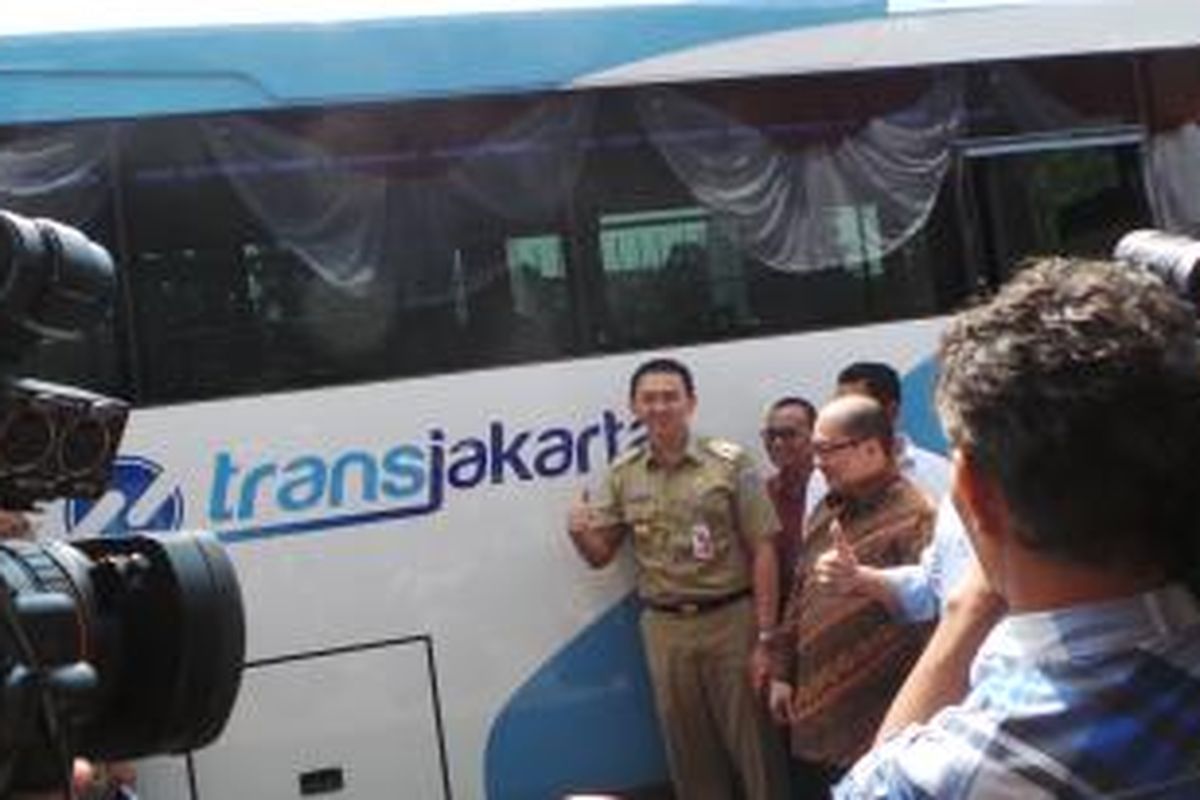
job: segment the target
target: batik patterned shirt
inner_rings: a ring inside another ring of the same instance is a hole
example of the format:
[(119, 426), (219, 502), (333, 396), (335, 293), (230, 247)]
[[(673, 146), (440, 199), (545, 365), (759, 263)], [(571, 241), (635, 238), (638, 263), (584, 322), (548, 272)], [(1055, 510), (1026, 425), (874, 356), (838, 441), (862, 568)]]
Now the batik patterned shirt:
[(880, 568), (914, 563), (929, 540), (935, 512), (926, 495), (904, 477), (895, 475), (883, 479), (875, 490), (855, 499), (827, 496), (812, 512), (795, 578), (774, 648), (773, 676), (794, 685), (792, 751), (800, 758), (833, 766), (848, 766), (868, 749), (879, 724), (899, 686), (924, 646), (929, 627), (896, 621), (880, 602), (860, 594), (841, 594), (819, 586), (814, 575), (817, 561), (843, 537), (860, 564)]

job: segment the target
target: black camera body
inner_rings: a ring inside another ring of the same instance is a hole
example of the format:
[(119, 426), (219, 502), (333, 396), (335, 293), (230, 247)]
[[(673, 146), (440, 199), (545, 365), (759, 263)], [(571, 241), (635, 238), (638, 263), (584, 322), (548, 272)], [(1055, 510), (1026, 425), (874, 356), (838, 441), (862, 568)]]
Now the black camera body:
[[(233, 565), (216, 537), (208, 533), (169, 533), (71, 541), (0, 540), (0, 798), (16, 790), (36, 791), (69, 786), (73, 756), (106, 761), (193, 750), (214, 741), (224, 727), (238, 694), (246, 637), (242, 601)], [(109, 253), (76, 230), (49, 220), (31, 220), (0, 210), (0, 507), (6, 514), (32, 509), (40, 502), (71, 497), (98, 498), (106, 491), (130, 408), (126, 402), (75, 388), (6, 375), (7, 369), (42, 340), (80, 338), (109, 312), (116, 282)]]
[(122, 401), (73, 388), (29, 379), (0, 382), (0, 508), (11, 510), (29, 509), (39, 501), (63, 497), (97, 497), (108, 487), (111, 468), (125, 428), (130, 407)]

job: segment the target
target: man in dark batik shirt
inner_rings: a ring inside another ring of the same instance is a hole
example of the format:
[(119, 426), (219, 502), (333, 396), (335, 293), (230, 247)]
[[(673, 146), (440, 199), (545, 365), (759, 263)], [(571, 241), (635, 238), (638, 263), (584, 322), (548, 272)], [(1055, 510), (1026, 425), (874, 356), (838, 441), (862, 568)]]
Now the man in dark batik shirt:
[(774, 647), (770, 703), (775, 719), (792, 724), (792, 753), (807, 769), (797, 771), (824, 775), (824, 784), (809, 788), (808, 795), (817, 796), (870, 746), (876, 730), (896, 691), (924, 645), (928, 627), (897, 622), (883, 601), (866, 595), (842, 593), (818, 580), (815, 566), (822, 555), (836, 548), (851, 551), (858, 563), (878, 568), (916, 562), (932, 531), (935, 511), (928, 497), (898, 472), (890, 420), (881, 405), (868, 397), (848, 396), (834, 400), (819, 412), (812, 443), (817, 466), (824, 475), (830, 491), (811, 514), (795, 578)]

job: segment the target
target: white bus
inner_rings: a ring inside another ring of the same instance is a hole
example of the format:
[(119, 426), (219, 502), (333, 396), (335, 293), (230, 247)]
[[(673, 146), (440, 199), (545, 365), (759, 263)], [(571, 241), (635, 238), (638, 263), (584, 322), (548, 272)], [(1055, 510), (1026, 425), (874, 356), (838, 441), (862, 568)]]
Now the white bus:
[(110, 492), (96, 503), (56, 502), (42, 516), (47, 534), (74, 537), (158, 529), (211, 528), (227, 543), (244, 588), (249, 654), (240, 698), (223, 738), (205, 751), (147, 762), (140, 777), (146, 798), (555, 798), (582, 791), (637, 792), (665, 784), (665, 766), (640, 649), (629, 563), (590, 573), (564, 533), (567, 500), (638, 436), (625, 410), (628, 373), (650, 353), (678, 355), (696, 371), (700, 429), (752, 444), (767, 403), (786, 393), (824, 400), (840, 367), (856, 359), (888, 360), (905, 375), (905, 431), (923, 448), (943, 447), (928, 401), (939, 318), (1003, 279), (1023, 254), (1051, 251), (1104, 254), (1127, 228), (1152, 224), (1188, 233), (1200, 227), (1200, 19), (1191, 0), (990, 3), (821, 0), (679, 3), (405, 15), (393, 18), (5, 35), (0, 18), (0, 207), (75, 224), (109, 247), (118, 263), (119, 297), (110, 322), (82, 343), (48, 345), (18, 371), (127, 398), (135, 403)]

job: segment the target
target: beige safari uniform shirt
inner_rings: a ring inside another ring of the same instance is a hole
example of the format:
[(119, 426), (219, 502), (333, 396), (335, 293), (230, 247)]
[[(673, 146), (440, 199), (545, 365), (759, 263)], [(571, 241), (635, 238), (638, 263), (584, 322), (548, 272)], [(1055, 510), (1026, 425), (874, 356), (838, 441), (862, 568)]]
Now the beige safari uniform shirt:
[(681, 463), (671, 469), (655, 464), (648, 446), (637, 447), (615, 460), (592, 506), (601, 525), (619, 525), (625, 534), (632, 534), (640, 596), (649, 602), (666, 604), (719, 597), (750, 589), (752, 549), (761, 538), (774, 536), (780, 525), (750, 455), (739, 445), (720, 439), (690, 437)]

